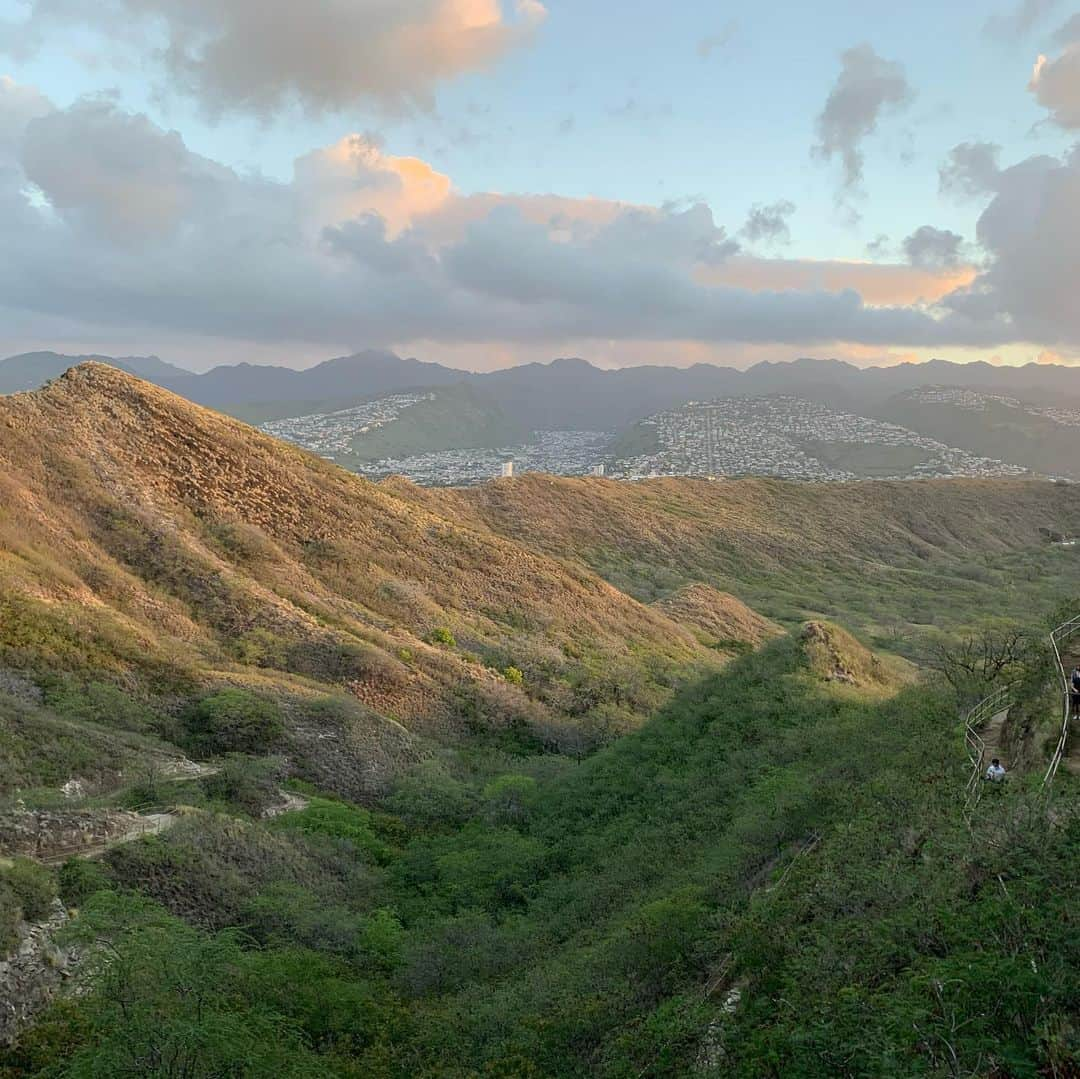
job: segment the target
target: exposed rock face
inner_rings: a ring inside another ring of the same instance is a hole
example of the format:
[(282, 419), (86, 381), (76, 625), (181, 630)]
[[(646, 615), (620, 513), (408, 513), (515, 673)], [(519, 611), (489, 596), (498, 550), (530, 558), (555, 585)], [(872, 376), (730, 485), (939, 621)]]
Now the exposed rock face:
[(56, 859), (104, 844), (118, 836), (132, 833), (140, 827), (144, 819), (135, 813), (109, 810), (38, 810), (0, 813), (0, 855), (19, 855), (45, 861)]
[(862, 687), (885, 685), (888, 681), (888, 675), (881, 660), (840, 627), (821, 621), (811, 621), (804, 624), (802, 632), (802, 644), (811, 669), (827, 681), (833, 681)]
[(74, 971), (77, 956), (71, 951), (60, 948), (54, 943), (54, 936), (68, 921), (68, 912), (57, 900), (47, 921), (33, 924), (23, 922), (18, 928), (19, 942), (12, 952), (0, 960), (0, 1045), (9, 1046), (18, 1035), (51, 1000)]
[(44, 695), (42, 690), (37, 686), (30, 679), (20, 672), (0, 667), (0, 692), (27, 704), (41, 704)]

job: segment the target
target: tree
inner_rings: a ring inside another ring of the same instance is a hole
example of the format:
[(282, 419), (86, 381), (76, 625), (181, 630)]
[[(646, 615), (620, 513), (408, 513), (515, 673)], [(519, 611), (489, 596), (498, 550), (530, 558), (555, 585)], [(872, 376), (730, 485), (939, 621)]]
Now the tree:
[(979, 699), (987, 694), (998, 682), (1012, 680), (1031, 659), (1035, 648), (1035, 643), (1025, 631), (1016, 628), (1004, 629), (986, 628), (979, 632), (954, 641), (942, 639), (930, 648), (931, 665), (942, 674), (962, 699)]
[(195, 750), (204, 754), (235, 753), (263, 754), (269, 752), (281, 737), (284, 728), (280, 708), (273, 702), (242, 689), (228, 688), (203, 698), (188, 712), (187, 723)]

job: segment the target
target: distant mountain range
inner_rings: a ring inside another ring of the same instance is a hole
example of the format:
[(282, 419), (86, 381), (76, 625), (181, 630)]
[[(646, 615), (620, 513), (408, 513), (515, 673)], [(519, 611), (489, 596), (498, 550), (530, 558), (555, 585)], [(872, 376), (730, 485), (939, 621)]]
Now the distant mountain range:
[(468, 384), (511, 422), (523, 428), (617, 430), (653, 413), (693, 400), (786, 393), (857, 412), (875, 414), (889, 398), (927, 386), (951, 386), (1016, 396), (1037, 405), (1080, 406), (1080, 370), (1056, 365), (998, 366), (983, 362), (958, 364), (940, 360), (865, 370), (843, 361), (807, 359), (760, 363), (744, 371), (702, 363), (688, 368), (643, 366), (604, 371), (581, 359), (560, 359), (478, 374), (373, 350), (326, 361), (302, 372), (284, 367), (243, 364), (220, 366), (198, 375), (153, 357), (66, 356), (50, 352), (27, 353), (0, 362), (0, 394), (33, 389), (87, 358), (110, 364), (202, 404), (253, 422), (330, 411), (393, 392)]

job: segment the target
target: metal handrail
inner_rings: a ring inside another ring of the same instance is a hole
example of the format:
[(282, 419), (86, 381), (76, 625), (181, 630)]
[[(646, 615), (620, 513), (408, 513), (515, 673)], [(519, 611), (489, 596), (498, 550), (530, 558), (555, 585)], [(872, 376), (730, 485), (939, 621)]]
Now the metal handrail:
[(1076, 616), (1055, 628), (1050, 635), (1050, 639), (1061, 680), (1063, 703), (1063, 718), (1061, 732), (1053, 755), (1042, 782), (1044, 788), (1054, 779), (1064, 754), (1068, 738), (1071, 715), (1071, 694), (1069, 680), (1061, 654), (1061, 645), (1080, 633), (1080, 616)]
[(967, 804), (969, 808), (978, 797), (986, 748), (985, 743), (978, 731), (985, 722), (1004, 709), (1011, 707), (1013, 699), (1014, 684), (1007, 684), (1000, 687), (984, 698), (965, 714), (965, 740), (972, 769), (965, 788)]

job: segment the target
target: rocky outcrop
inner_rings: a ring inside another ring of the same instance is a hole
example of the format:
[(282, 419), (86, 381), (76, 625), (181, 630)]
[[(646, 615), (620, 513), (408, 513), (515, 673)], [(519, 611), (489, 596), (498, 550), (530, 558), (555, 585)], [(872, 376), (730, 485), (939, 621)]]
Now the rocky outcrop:
[(33, 924), (22, 922), (17, 930), (19, 943), (8, 955), (0, 960), (0, 1045), (8, 1047), (39, 1012), (44, 1009), (74, 972), (77, 956), (73, 951), (59, 947), (54, 940), (56, 934), (68, 921), (68, 913), (60, 902), (56, 901), (49, 919)]
[(889, 682), (889, 674), (880, 659), (848, 633), (837, 626), (823, 621), (811, 621), (804, 624), (801, 636), (801, 643), (811, 670), (826, 681), (838, 682), (861, 687), (883, 686)]
[(135, 813), (112, 810), (23, 810), (0, 813), (0, 854), (7, 856), (24, 856), (40, 861), (53, 861), (101, 847), (120, 837), (137, 833), (146, 819)]

